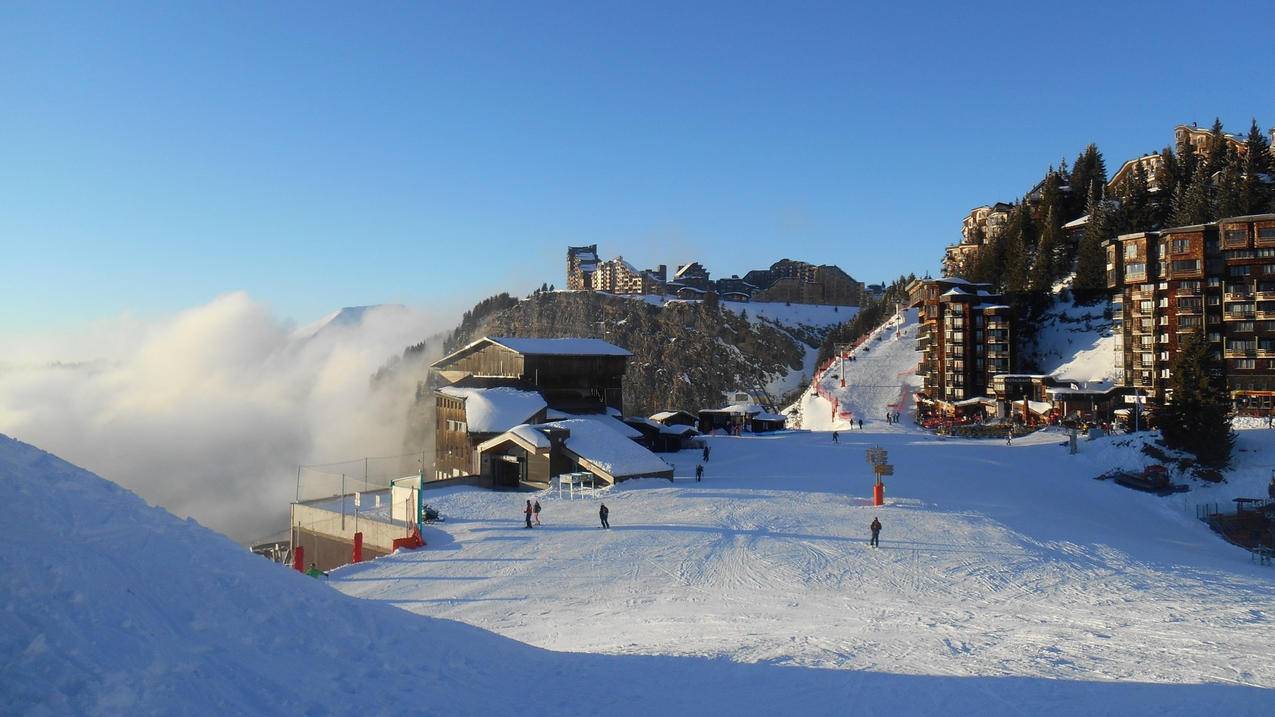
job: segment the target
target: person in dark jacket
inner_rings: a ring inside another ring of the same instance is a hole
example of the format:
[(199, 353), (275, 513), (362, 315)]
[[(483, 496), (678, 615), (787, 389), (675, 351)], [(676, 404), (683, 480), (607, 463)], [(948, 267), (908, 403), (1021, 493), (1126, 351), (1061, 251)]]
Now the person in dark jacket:
[(858, 426), (859, 430), (863, 430), (863, 421), (860, 417), (860, 419), (858, 419)]
[(839, 443), (839, 436), (837, 431), (833, 431), (832, 434), (832, 439), (834, 443), (835, 444)]
[(540, 516), (541, 510), (541, 506), (537, 500), (533, 504), (534, 524), (538, 526), (541, 525)]
[(525, 519), (525, 528), (530, 530), (533, 526), (532, 521), (533, 513), (533, 509), (531, 501), (527, 499), (524, 511)]
[(698, 464), (696, 468), (695, 474), (697, 482), (701, 482), (704, 470), (702, 464)]
[(602, 528), (609, 529), (609, 510), (605, 504), (601, 504), (599, 511), (599, 515)]
[(870, 546), (879, 547), (879, 535), (882, 526), (878, 518), (874, 516), (872, 523), (870, 525), (871, 535)]

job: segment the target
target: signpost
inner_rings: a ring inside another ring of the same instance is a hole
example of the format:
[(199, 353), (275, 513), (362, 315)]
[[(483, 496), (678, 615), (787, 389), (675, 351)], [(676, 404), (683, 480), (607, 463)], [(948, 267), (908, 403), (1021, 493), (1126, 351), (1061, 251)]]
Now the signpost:
[(867, 462), (872, 465), (875, 478), (873, 490), (873, 506), (881, 506), (884, 502), (884, 484), (881, 477), (894, 474), (894, 465), (887, 463), (889, 452), (879, 447), (873, 447), (866, 450)]

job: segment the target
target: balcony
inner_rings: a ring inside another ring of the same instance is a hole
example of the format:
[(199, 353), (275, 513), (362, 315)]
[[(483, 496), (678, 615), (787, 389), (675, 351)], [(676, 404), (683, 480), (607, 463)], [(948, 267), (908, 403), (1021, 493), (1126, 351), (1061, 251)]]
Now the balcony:
[(1228, 291), (1223, 294), (1223, 302), (1229, 302), (1254, 301), (1254, 293), (1247, 291)]
[(1224, 352), (1224, 358), (1250, 358), (1258, 356), (1259, 353), (1256, 347), (1245, 347), (1241, 348), (1227, 347)]
[(1256, 312), (1251, 311), (1247, 312), (1233, 312), (1229, 311), (1224, 313), (1223, 317), (1225, 321), (1247, 321), (1255, 319)]

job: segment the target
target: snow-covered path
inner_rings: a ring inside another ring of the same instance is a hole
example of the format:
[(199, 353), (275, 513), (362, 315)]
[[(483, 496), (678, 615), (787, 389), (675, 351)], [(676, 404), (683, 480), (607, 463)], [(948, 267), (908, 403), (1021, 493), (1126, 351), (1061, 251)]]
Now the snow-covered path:
[[(921, 354), (915, 349), (918, 326), (916, 309), (908, 309), (873, 332), (863, 344), (852, 353), (854, 359), (836, 363), (816, 381), (818, 390), (813, 386), (803, 394), (799, 403), (801, 427), (810, 430), (846, 430), (851, 426), (840, 412), (846, 412), (855, 419), (862, 419), (867, 427), (894, 432), (906, 431), (913, 405), (912, 391), (920, 383), (915, 371)], [(887, 410), (904, 413), (903, 423), (897, 425), (887, 424), (884, 417)]]
[[(1274, 687), (1275, 570), (1250, 564), (1246, 553), (1223, 543), (1185, 512), (1185, 498), (1160, 499), (1088, 479), (1120, 457), (1137, 454), (1104, 438), (1071, 457), (1059, 446), (1061, 435), (1042, 433), (1007, 446), (998, 441), (946, 441), (917, 432), (891, 431), (845, 432), (836, 446), (826, 433), (795, 433), (763, 437), (716, 437), (703, 484), (690, 480), (698, 453), (679, 453), (677, 483), (634, 482), (605, 492), (613, 530), (597, 528), (597, 499), (569, 501), (543, 494), (546, 526), (529, 532), (518, 525), (520, 496), (464, 488), (438, 493), (434, 501), (449, 518), (428, 549), (337, 571), (332, 584), (349, 594), (399, 605), (414, 612), (460, 620), (545, 648), (602, 653), (723, 656), (735, 661), (928, 675), (1021, 676), (1068, 680), (1129, 680), (1159, 683), (1219, 682)], [(871, 481), (862, 452), (870, 445), (884, 446), (897, 468), (884, 509), (866, 504)], [(885, 523), (881, 550), (866, 547), (867, 525), (875, 514)]]

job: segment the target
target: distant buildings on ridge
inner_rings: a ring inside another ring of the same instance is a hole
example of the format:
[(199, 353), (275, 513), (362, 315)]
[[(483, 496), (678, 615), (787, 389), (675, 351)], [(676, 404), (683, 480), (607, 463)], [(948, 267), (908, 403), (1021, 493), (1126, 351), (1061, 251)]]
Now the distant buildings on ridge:
[(756, 301), (851, 306), (859, 305), (866, 292), (866, 286), (835, 265), (818, 265), (787, 259), (778, 260), (768, 268), (749, 271), (742, 277), (734, 276), (712, 280), (708, 269), (696, 261), (677, 266), (670, 278), (666, 264), (652, 269), (639, 269), (618, 256), (606, 261), (599, 259), (597, 244), (567, 248), (567, 288), (576, 291), (597, 291), (622, 295), (664, 295), (684, 299), (705, 299), (711, 294), (725, 301)]

